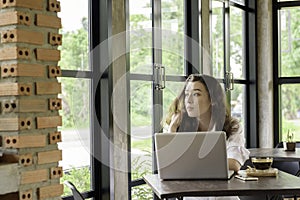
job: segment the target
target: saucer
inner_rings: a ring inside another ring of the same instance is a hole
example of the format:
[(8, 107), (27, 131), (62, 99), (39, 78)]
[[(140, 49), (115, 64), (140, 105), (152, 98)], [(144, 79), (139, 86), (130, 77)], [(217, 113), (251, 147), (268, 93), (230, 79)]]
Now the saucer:
[(278, 174), (278, 169), (276, 168), (271, 168), (263, 170), (261, 170), (253, 168), (249, 168), (245, 170), (245, 171), (248, 176), (269, 176), (267, 177), (277, 176)]

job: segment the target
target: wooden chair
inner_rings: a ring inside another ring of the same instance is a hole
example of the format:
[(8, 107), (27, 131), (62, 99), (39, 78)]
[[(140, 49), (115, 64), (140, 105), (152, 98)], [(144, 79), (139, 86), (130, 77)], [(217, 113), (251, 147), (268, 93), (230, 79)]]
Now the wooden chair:
[[(285, 161), (287, 162), (278, 161), (274, 161), (272, 167), (277, 168), (280, 170), (281, 170), (294, 175), (300, 177), (300, 162), (295, 161), (293, 162)], [(277, 148), (283, 148), (283, 143), (281, 142), (274, 147)], [(296, 148), (300, 148), (300, 142), (297, 142), (296, 144)]]
[[(292, 162), (284, 161), (286, 162), (278, 161), (274, 161), (272, 165), (273, 168), (277, 168), (278, 169), (294, 175), (300, 177), (300, 162), (294, 161), (296, 162)], [(283, 142), (279, 142), (275, 147), (276, 148), (283, 148)], [(284, 195), (285, 198), (294, 198), (292, 199), (297, 200), (297, 196), (288, 196)], [(300, 142), (296, 142), (296, 148), (300, 148)]]
[(84, 197), (82, 195), (77, 189), (72, 182), (68, 181), (64, 181), (64, 184), (71, 189), (73, 196), (74, 200), (84, 200)]

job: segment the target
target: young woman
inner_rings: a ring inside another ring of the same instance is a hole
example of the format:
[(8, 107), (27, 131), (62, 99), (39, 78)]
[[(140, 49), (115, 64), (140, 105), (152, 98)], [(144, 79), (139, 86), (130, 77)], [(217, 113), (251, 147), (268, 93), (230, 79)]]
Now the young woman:
[[(222, 131), (226, 132), (227, 140), (227, 152), (229, 168), (231, 170), (238, 171), (240, 168), (249, 157), (249, 151), (244, 147), (245, 141), (242, 129), (238, 121), (230, 116), (226, 104), (225, 95), (224, 90), (216, 79), (207, 75), (190, 75), (187, 79), (183, 90), (170, 106), (169, 112), (166, 118), (166, 123), (169, 125), (168, 132), (184, 132), (207, 131)], [(195, 198), (198, 199), (238, 199), (238, 197), (206, 197), (204, 198)]]

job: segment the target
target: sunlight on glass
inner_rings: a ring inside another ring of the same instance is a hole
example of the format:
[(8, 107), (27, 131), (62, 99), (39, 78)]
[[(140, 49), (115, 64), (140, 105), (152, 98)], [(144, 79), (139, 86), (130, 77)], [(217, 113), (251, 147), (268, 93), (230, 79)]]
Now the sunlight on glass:
[[(90, 137), (90, 97), (89, 93), (90, 89), (90, 80), (74, 78), (60, 78), (59, 80), (62, 84), (62, 92), (59, 96), (62, 100), (62, 110), (60, 111), (63, 121), (63, 125), (60, 129), (62, 136), (62, 142), (58, 144), (63, 154), (63, 159), (59, 164), (63, 167), (64, 175), (60, 181), (68, 180), (74, 183), (79, 191), (88, 191), (91, 189), (90, 182), (90, 151), (89, 147)], [(88, 1), (84, 0), (77, 0), (73, 1), (67, 0), (60, 0), (61, 11), (57, 16), (61, 18), (62, 26), (60, 33), (62, 36), (62, 45), (58, 47), (61, 52), (61, 59), (58, 64), (63, 70), (77, 70), (81, 71), (90, 69), (88, 58)], [(64, 192), (63, 196), (69, 195), (72, 193), (66, 189)]]
[(244, 79), (245, 77), (245, 71), (243, 67), (243, 63), (244, 53), (244, 45), (243, 40), (244, 42), (243, 35), (243, 29), (244, 31), (243, 24), (243, 15), (244, 11), (234, 7), (230, 7), (230, 67), (230, 71), (234, 73), (234, 78), (240, 79)]
[(296, 7), (294, 8), (286, 8), (279, 11), (280, 28), (279, 26), (280, 38), (279, 38), (281, 45), (281, 68), (280, 66), (281, 72), (281, 76), (300, 76), (300, 47), (299, 49), (300, 43), (300, 20), (299, 22), (300, 14), (300, 7)]
[(131, 81), (130, 84), (131, 98), (130, 96), (131, 108), (131, 169), (132, 179), (141, 178), (143, 174), (151, 173), (152, 169), (152, 124), (152, 89), (151, 82), (137, 81)]
[(129, 24), (130, 50), (130, 73), (148, 74), (152, 74), (152, 29), (151, 12), (152, 14), (151, 4), (150, 0), (130, 0), (129, 3), (129, 11), (130, 15)]
[(281, 88), (281, 101), (280, 99), (281, 105), (280, 104), (281, 110), (281, 137), (280, 135), (281, 140), (285, 140), (286, 139), (286, 135), (289, 129), (294, 132), (294, 138), (296, 141), (300, 141), (300, 100), (299, 96), (300, 90), (300, 85), (292, 84), (288, 84), (290, 85), (282, 85)]
[(246, 130), (246, 122), (245, 118), (246, 110), (246, 89), (244, 85), (236, 84), (234, 86), (234, 90), (231, 91), (231, 116), (239, 120), (243, 126), (243, 129)]
[(58, 15), (61, 19), (62, 23), (62, 29), (59, 31), (62, 35), (62, 46), (58, 47), (61, 52), (61, 59), (59, 65), (62, 69), (71, 70), (90, 70), (88, 59), (88, 6), (88, 1), (84, 0), (78, 0), (74, 1), (66, 0), (60, 0), (61, 12), (58, 13)]
[[(64, 171), (64, 178), (60, 181), (67, 180), (72, 181), (80, 190), (85, 191), (90, 190), (90, 175), (89, 171), (90, 167), (90, 128), (90, 98), (87, 93), (90, 89), (90, 80), (86, 79), (64, 78), (60, 78), (59, 80), (62, 84), (62, 92), (59, 96), (62, 100), (62, 105), (63, 109), (59, 112), (63, 120), (63, 125), (60, 129), (62, 136), (62, 142), (58, 144), (59, 149), (62, 149), (63, 156), (63, 160), (59, 162), (59, 165), (63, 167)], [(80, 174), (84, 172), (84, 175)], [(63, 194), (67, 195), (68, 193)]]
[(223, 3), (218, 1), (212, 1), (212, 32), (211, 30), (212, 38), (212, 64), (213, 76), (216, 78), (223, 78), (224, 76), (224, 34), (223, 23)]
[(230, 2), (239, 3), (237, 4), (245, 5), (245, 0), (230, 0)]
[(184, 1), (172, 0), (161, 0), (162, 12), (162, 30), (163, 28), (162, 35), (162, 63), (166, 68), (166, 75), (183, 75), (184, 73), (184, 17), (183, 12), (184, 14)]

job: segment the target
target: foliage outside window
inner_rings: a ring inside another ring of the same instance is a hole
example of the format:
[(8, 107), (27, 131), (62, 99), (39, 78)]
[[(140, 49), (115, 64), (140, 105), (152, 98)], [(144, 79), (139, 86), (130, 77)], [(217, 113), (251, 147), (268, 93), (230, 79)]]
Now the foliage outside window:
[[(284, 8), (279, 11), (279, 15), (280, 25), (279, 30), (280, 34), (280, 71), (280, 77), (296, 77), (300, 76), (300, 23), (299, 19), (300, 17), (300, 7), (295, 7), (293, 8)], [(300, 99), (298, 94), (300, 93), (300, 88), (299, 84), (283, 84), (281, 87), (281, 106), (281, 125), (281, 140), (284, 140), (289, 129), (291, 129), (295, 134), (295, 140), (298, 141), (300, 140)]]
[[(148, 155), (152, 150), (151, 133), (152, 135), (152, 109), (153, 105), (152, 100), (152, 89), (151, 82), (140, 80), (142, 81), (131, 81), (131, 118), (132, 142), (131, 146), (132, 150), (132, 169), (140, 168), (137, 164), (144, 165), (141, 169), (148, 173), (152, 172), (152, 163), (151, 159)], [(153, 67), (152, 64), (152, 22), (150, 17), (152, 11), (150, 1), (129, 1), (130, 13), (130, 73), (135, 74), (152, 74)], [(162, 13), (162, 60), (163, 64), (166, 68), (166, 74), (183, 74), (184, 65), (183, 50), (184, 45), (183, 32), (183, 1), (178, 0), (161, 1)], [(174, 99), (174, 95), (168, 95), (169, 93), (163, 98), (169, 102)], [(136, 162), (136, 159), (142, 160), (146, 160), (150, 158), (151, 163), (146, 164), (145, 162)], [(132, 179), (140, 178), (143, 176), (138, 177), (134, 176), (135, 172), (132, 175)], [(142, 132), (145, 135), (138, 135)], [(139, 144), (145, 144), (143, 146)]]
[[(153, 53), (152, 20), (151, 16), (153, 15), (150, 0), (136, 0), (134, 1), (129, 1), (129, 9), (130, 17), (129, 21), (130, 27), (130, 73), (135, 74), (138, 79), (130, 81), (131, 123), (131, 179), (136, 180), (141, 179), (143, 175), (152, 174), (152, 128), (153, 106), (158, 106), (153, 104), (153, 93), (152, 82), (145, 80), (143, 75), (152, 75), (153, 71)], [(161, 0), (161, 19), (162, 25), (161, 30), (162, 49), (161, 53), (162, 59), (162, 63), (166, 70), (166, 75), (183, 75), (184, 71), (184, 62), (183, 11), (183, 0)], [(178, 92), (177, 84), (169, 84), (167, 81), (163, 96), (163, 111), (166, 112), (170, 103), (175, 97), (174, 93)], [(145, 200), (153, 198), (151, 190), (145, 185), (133, 187), (131, 191), (132, 199), (141, 199)]]
[[(79, 191), (84, 192), (91, 190), (90, 177), (90, 162), (89, 149), (90, 125), (90, 80), (88, 79), (73, 77), (62, 77), (58, 79), (62, 84), (62, 93), (60, 94), (63, 109), (59, 112), (63, 120), (63, 125), (60, 130), (62, 133), (62, 138), (63, 142), (59, 144), (59, 148), (63, 150), (63, 159), (59, 165), (63, 165), (64, 173), (61, 183), (65, 180), (69, 180), (77, 187)], [(83, 17), (81, 21), (81, 27), (75, 30), (61, 30), (62, 38), (62, 46), (60, 46), (61, 55), (61, 59), (59, 63), (64, 72), (68, 73), (68, 70), (79, 71), (89, 70), (88, 53), (88, 21), (86, 17)], [(65, 188), (63, 196), (71, 195), (71, 191)]]
[[(244, 22), (243, 19), (243, 10), (230, 6), (230, 37), (225, 39), (224, 31), (228, 31), (229, 27), (225, 27), (223, 23), (225, 16), (225, 5), (222, 1), (212, 0), (212, 28), (211, 32), (212, 36), (212, 71), (214, 76), (218, 78), (224, 78), (224, 70), (229, 71), (233, 73), (234, 79), (244, 79), (245, 75), (244, 62), (244, 50), (243, 37), (245, 37), (243, 31)], [(231, 112), (232, 116), (237, 118), (245, 123), (244, 118), (245, 109), (243, 103), (245, 99), (245, 92), (242, 86), (235, 84), (234, 90), (231, 91)], [(225, 58), (225, 42), (228, 38), (229, 40), (227, 44), (230, 44), (230, 58)], [(225, 59), (230, 59), (230, 66), (225, 66)]]
[[(143, 174), (152, 173), (152, 163), (151, 159), (152, 143), (151, 138), (152, 130), (152, 106), (158, 106), (153, 104), (152, 99), (152, 89), (151, 82), (148, 82), (141, 77), (141, 80), (131, 80), (131, 121), (132, 139), (131, 148), (133, 153), (131, 165), (132, 171), (132, 180), (141, 179)], [(161, 0), (162, 48), (162, 63), (166, 70), (166, 75), (184, 75), (184, 64), (185, 60), (184, 53), (184, 3), (180, 0)], [(147, 1), (129, 1), (130, 11), (130, 73), (138, 75), (152, 75), (152, 40), (151, 17), (151, 4)], [(231, 7), (230, 27), (230, 62), (236, 78), (245, 79), (244, 61), (243, 26), (244, 26), (243, 11), (237, 8)], [(212, 67), (213, 75), (218, 78), (224, 78), (224, 21), (223, 8), (224, 4), (217, 1), (212, 1), (216, 7), (213, 8), (212, 43), (212, 61), (213, 65)], [(244, 122), (243, 116), (245, 112), (244, 106), (245, 98), (245, 87), (242, 85), (236, 85), (235, 89), (231, 92), (231, 97), (232, 111), (235, 116)], [(169, 106), (182, 88), (184, 83), (167, 81), (166, 87), (163, 91), (163, 113), (165, 114), (168, 110)], [(151, 198), (144, 193), (147, 191), (143, 186), (132, 188), (132, 199), (146, 199)], [(146, 138), (136, 134), (137, 131), (146, 133)]]
[(212, 1), (212, 37), (212, 56), (211, 54), (213, 69), (212, 68), (214, 77), (219, 78), (223, 78), (224, 76), (224, 38), (223, 31), (224, 33), (223, 19), (224, 21), (223, 14), (223, 3), (218, 1)]

